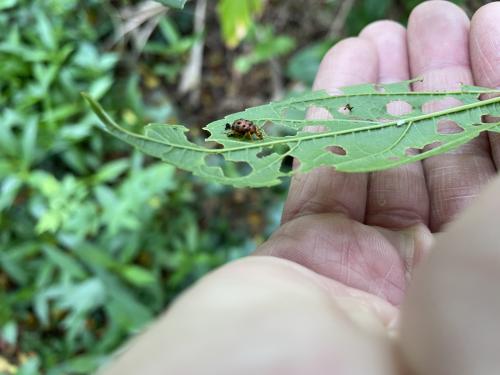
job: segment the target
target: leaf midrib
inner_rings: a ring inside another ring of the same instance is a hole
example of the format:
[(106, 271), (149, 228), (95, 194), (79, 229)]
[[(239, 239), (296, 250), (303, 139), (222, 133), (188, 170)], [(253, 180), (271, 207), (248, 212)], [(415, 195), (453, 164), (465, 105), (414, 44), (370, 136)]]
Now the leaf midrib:
[[(99, 104), (87, 95), (84, 96), (91, 101), (92, 106), (97, 109), (101, 115), (101, 119), (110, 126), (135, 138), (142, 139), (162, 145), (177, 148), (212, 154), (222, 154), (237, 151), (270, 146), (293, 142), (297, 142), (339, 135), (355, 133), (380, 129), (392, 126), (402, 126), (406, 124), (413, 123), (429, 119), (443, 116), (455, 113), (467, 111), (471, 109), (483, 107), (500, 102), (500, 96), (468, 104), (417, 116), (405, 118), (403, 123), (401, 123), (402, 119), (383, 123), (379, 123), (369, 128), (355, 128), (317, 133), (295, 139), (295, 136), (287, 137), (278, 140), (250, 143), (246, 143), (242, 146), (217, 149), (210, 149), (199, 146), (196, 147), (165, 142), (134, 133), (122, 128), (111, 118), (107, 115)], [(449, 96), (465, 92), (461, 91), (459, 92), (450, 92), (442, 93)], [(490, 91), (479, 91), (476, 93), (490, 93)], [(500, 90), (492, 90), (491, 92), (500, 92)], [(390, 93), (390, 95), (398, 95), (398, 93)], [(369, 96), (375, 94), (365, 94)], [(424, 92), (418, 92), (420, 95)], [(376, 93), (380, 95), (385, 93)], [(429, 95), (434, 93), (425, 93)], [(410, 94), (408, 92), (403, 94)], [(260, 119), (253, 119), (257, 121)], [(308, 120), (301, 120), (305, 122)]]
[[(312, 134), (309, 136), (300, 136), (296, 141), (301, 141), (326, 137), (374, 130), (392, 126), (402, 126), (432, 118), (439, 117), (476, 108), (477, 108), (500, 102), (500, 97), (493, 98), (478, 102), (451, 108), (444, 110), (421, 115), (418, 116), (405, 118), (403, 124), (401, 119), (383, 123), (378, 123), (372, 127), (368, 128), (355, 128)], [(247, 142), (244, 146), (211, 150), (212, 149), (205, 149), (212, 153), (222, 153), (236, 151), (253, 148), (270, 146), (295, 141), (295, 135), (278, 140), (261, 142), (249, 144)], [(259, 121), (259, 119), (254, 119), (255, 121)]]

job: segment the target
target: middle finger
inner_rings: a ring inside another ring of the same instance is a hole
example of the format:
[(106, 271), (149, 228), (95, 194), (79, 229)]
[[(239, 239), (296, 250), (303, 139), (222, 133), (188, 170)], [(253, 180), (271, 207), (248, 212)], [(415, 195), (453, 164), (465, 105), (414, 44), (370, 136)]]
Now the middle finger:
[[(367, 204), (365, 222), (370, 225), (375, 225), (391, 229), (400, 229), (419, 223), (428, 224), (429, 201), (422, 164), (420, 161), (384, 171), (371, 173), (369, 178)], [(408, 58), (405, 28), (396, 22), (390, 21), (379, 21), (369, 25), (361, 32), (360, 37), (372, 41), (376, 48), (379, 60), (378, 82), (385, 83), (400, 81), (409, 79), (409, 73)], [(405, 113), (409, 109), (397, 103), (390, 103), (388, 107), (393, 114)]]

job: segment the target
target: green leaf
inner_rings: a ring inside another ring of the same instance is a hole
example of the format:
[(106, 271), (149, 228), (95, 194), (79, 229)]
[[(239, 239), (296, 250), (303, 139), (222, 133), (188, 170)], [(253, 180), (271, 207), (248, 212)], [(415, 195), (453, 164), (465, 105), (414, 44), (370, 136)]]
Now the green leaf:
[(23, 133), (21, 141), (22, 151), (22, 163), (24, 168), (29, 168), (32, 163), (34, 158), (34, 154), (36, 150), (36, 146), (38, 127), (38, 123), (36, 118), (31, 117), (26, 122), (23, 129)]
[(10, 345), (16, 345), (18, 338), (18, 326), (15, 321), (10, 321), (6, 323), (1, 328), (1, 332), (0, 339), (4, 342), (8, 343)]
[(50, 375), (83, 374), (89, 374), (94, 372), (94, 370), (105, 362), (105, 357), (102, 355), (79, 355), (66, 361), (62, 364), (56, 367), (51, 369)]
[(13, 203), (19, 191), (22, 186), (22, 180), (18, 176), (14, 175), (9, 175), (4, 179), (0, 185), (0, 211), (4, 210), (5, 208), (9, 208)]
[(127, 288), (121, 283), (115, 277), (104, 270), (95, 268), (97, 273), (109, 292), (105, 306), (105, 308), (114, 322), (122, 327), (126, 328), (129, 332), (133, 332), (143, 327), (144, 324), (152, 319), (153, 315), (146, 305), (142, 304), (134, 295), (131, 290)]
[(327, 40), (312, 44), (305, 47), (297, 52), (289, 59), (286, 70), (287, 75), (291, 78), (297, 81), (302, 81), (310, 86), (312, 85), (322, 59), (328, 50), (333, 44), (332, 40)]
[(40, 365), (40, 361), (38, 357), (28, 357), (27, 361), (22, 364), (22, 365), (16, 373), (16, 375), (36, 375), (40, 374), (39, 369)]
[(45, 254), (49, 260), (53, 263), (59, 268), (61, 272), (68, 276), (79, 279), (84, 279), (86, 276), (86, 272), (76, 259), (58, 248), (47, 244), (42, 246)]
[(129, 265), (120, 270), (121, 275), (128, 281), (133, 284), (140, 287), (152, 284), (156, 282), (156, 278), (154, 274), (147, 270), (141, 267), (133, 265)]
[(217, 11), (222, 29), (222, 32), (225, 44), (230, 48), (234, 48), (244, 39), (253, 23), (253, 18), (262, 11), (264, 5), (263, 0), (219, 0), (217, 7)]
[(187, 1), (188, 0), (155, 0), (158, 2), (166, 6), (176, 8), (182, 9), (183, 8)]
[(0, 0), (0, 10), (8, 9), (9, 8), (13, 7), (17, 4), (17, 0)]
[(116, 180), (126, 169), (130, 167), (130, 163), (128, 159), (120, 159), (108, 163), (101, 167), (94, 177), (94, 181), (97, 183), (111, 182)]
[[(500, 116), (500, 97), (481, 101), (478, 96), (485, 93), (500, 93), (496, 90), (463, 85), (460, 90), (448, 92), (411, 92), (410, 87), (411, 81), (383, 85), (367, 84), (342, 88), (335, 96), (322, 91), (308, 93), (281, 101), (247, 109), (211, 123), (204, 128), (212, 134), (206, 141), (218, 142), (219, 146), (210, 148), (203, 147), (189, 141), (186, 136), (187, 128), (180, 125), (149, 124), (144, 135), (137, 135), (122, 128), (109, 117), (96, 101), (83, 94), (111, 134), (150, 155), (210, 180), (239, 187), (249, 186), (254, 187), (268, 186), (280, 183), (280, 178), (296, 172), (306, 172), (321, 166), (331, 166), (342, 172), (369, 172), (390, 168), (446, 152), (477, 137), (483, 130), (500, 131), (500, 123), (482, 123), (484, 115)], [(262, 140), (229, 137), (224, 125), (240, 118), (251, 120), (266, 133)], [(459, 100), (463, 105), (431, 113), (425, 113), (423, 108), (430, 103), (450, 98)], [(404, 102), (412, 107), (408, 114), (396, 116), (388, 112), (387, 105), (394, 102)], [(293, 171), (284, 170), (287, 157), (295, 157), (301, 165)], [(319, 110), (328, 115), (318, 119), (303, 119), (310, 109)], [(441, 126), (447, 120), (455, 123), (456, 132), (443, 132)], [(321, 130), (311, 131), (309, 126), (320, 126)]]
[(271, 28), (269, 28), (260, 32), (261, 36), (251, 52), (247, 54), (241, 55), (235, 60), (235, 68), (242, 73), (246, 73), (250, 70), (252, 66), (262, 62), (268, 61), (270, 59), (287, 54), (295, 47), (295, 43), (294, 39), (288, 36), (274, 34)]
[(89, 93), (94, 97), (99, 98), (103, 97), (106, 93), (111, 87), (113, 83), (113, 78), (109, 75), (107, 75), (97, 80), (92, 83), (89, 89)]
[(36, 15), (37, 20), (36, 25), (37, 31), (44, 46), (50, 50), (54, 50), (57, 46), (54, 30), (50, 20), (45, 14), (41, 12), (37, 12)]

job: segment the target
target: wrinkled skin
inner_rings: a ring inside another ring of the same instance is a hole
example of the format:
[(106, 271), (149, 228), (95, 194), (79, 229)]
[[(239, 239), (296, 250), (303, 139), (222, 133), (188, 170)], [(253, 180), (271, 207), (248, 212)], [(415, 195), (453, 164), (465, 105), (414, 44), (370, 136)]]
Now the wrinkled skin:
[[(484, 192), (483, 187), (494, 178), (500, 165), (500, 135), (485, 134), (453, 152), (391, 170), (369, 174), (342, 174), (325, 167), (293, 178), (280, 227), (251, 257), (226, 265), (203, 279), (181, 297), (159, 321), (107, 370), (106, 374), (383, 374), (462, 375), (500, 373), (500, 295), (497, 290), (500, 283), (500, 183), (498, 179)], [(500, 2), (494, 2), (478, 10), (470, 21), (461, 9), (449, 2), (431, 1), (418, 5), (411, 14), (407, 29), (391, 21), (380, 21), (367, 26), (359, 36), (341, 41), (326, 54), (318, 73), (314, 88), (333, 91), (337, 87), (361, 83), (399, 81), (418, 76), (425, 80), (415, 85), (414, 90), (454, 89), (461, 83), (500, 87)], [(452, 102), (439, 102), (426, 109), (432, 111), (450, 106)], [(316, 119), (326, 115), (320, 109), (309, 114)], [(405, 109), (394, 105), (394, 113)]]

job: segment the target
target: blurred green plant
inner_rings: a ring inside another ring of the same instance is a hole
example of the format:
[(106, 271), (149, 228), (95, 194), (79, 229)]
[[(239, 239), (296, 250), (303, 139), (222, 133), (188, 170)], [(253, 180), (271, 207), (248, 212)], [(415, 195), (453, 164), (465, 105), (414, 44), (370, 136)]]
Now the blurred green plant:
[(190, 35), (182, 36), (173, 20), (169, 17), (163, 17), (158, 24), (162, 39), (158, 40), (152, 40), (143, 48), (145, 53), (161, 58), (161, 62), (154, 64), (153, 71), (157, 76), (165, 78), (169, 83), (175, 83), (185, 65), (186, 57), (196, 41), (202, 36), (198, 35)]
[(295, 48), (295, 43), (294, 39), (286, 35), (275, 35), (272, 27), (264, 25), (255, 25), (252, 29), (253, 31), (248, 35), (247, 39), (251, 47), (251, 51), (240, 55), (235, 59), (234, 66), (236, 70), (243, 74), (248, 73), (254, 65), (285, 55)]
[[(0, 230), (0, 361), (18, 363), (17, 374), (89, 374), (127, 337), (136, 332), (162, 310), (178, 292), (212, 268), (239, 254), (238, 239), (222, 238), (228, 245), (220, 250), (217, 246), (226, 221), (207, 223), (207, 227), (219, 226), (215, 232), (201, 230), (194, 206), (203, 195), (185, 174), (175, 174), (173, 167), (151, 162), (137, 153), (130, 153), (119, 144), (102, 137), (97, 120), (81, 99), (79, 91), (87, 90), (113, 107), (115, 113), (130, 126), (137, 126), (136, 119), (145, 117), (153, 121), (162, 121), (174, 115), (169, 99), (160, 89), (153, 92), (146, 103), (141, 93), (148, 80), (157, 78), (141, 71), (128, 61), (127, 49), (121, 54), (98, 49), (114, 31), (106, 5), (94, 0), (76, 1), (52, 0), (44, 2), (20, 1), (0, 1), (0, 62)], [(172, 58), (170, 64), (180, 64), (196, 36), (182, 37), (169, 17), (160, 22), (159, 37), (146, 48), (145, 59), (153, 59), (158, 51)], [(154, 65), (153, 73), (162, 74), (162, 65)], [(178, 71), (164, 75), (173, 80)], [(128, 77), (118, 79), (119, 72)]]
[(254, 24), (255, 17), (261, 13), (264, 7), (264, 0), (219, 0), (217, 6), (218, 15), (224, 41), (227, 47), (234, 48), (245, 38)]
[(333, 45), (333, 41), (327, 39), (306, 46), (294, 53), (288, 61), (286, 68), (286, 73), (289, 78), (295, 81), (303, 82), (308, 86), (312, 86), (315, 76), (320, 64), (321, 60), (328, 50)]

